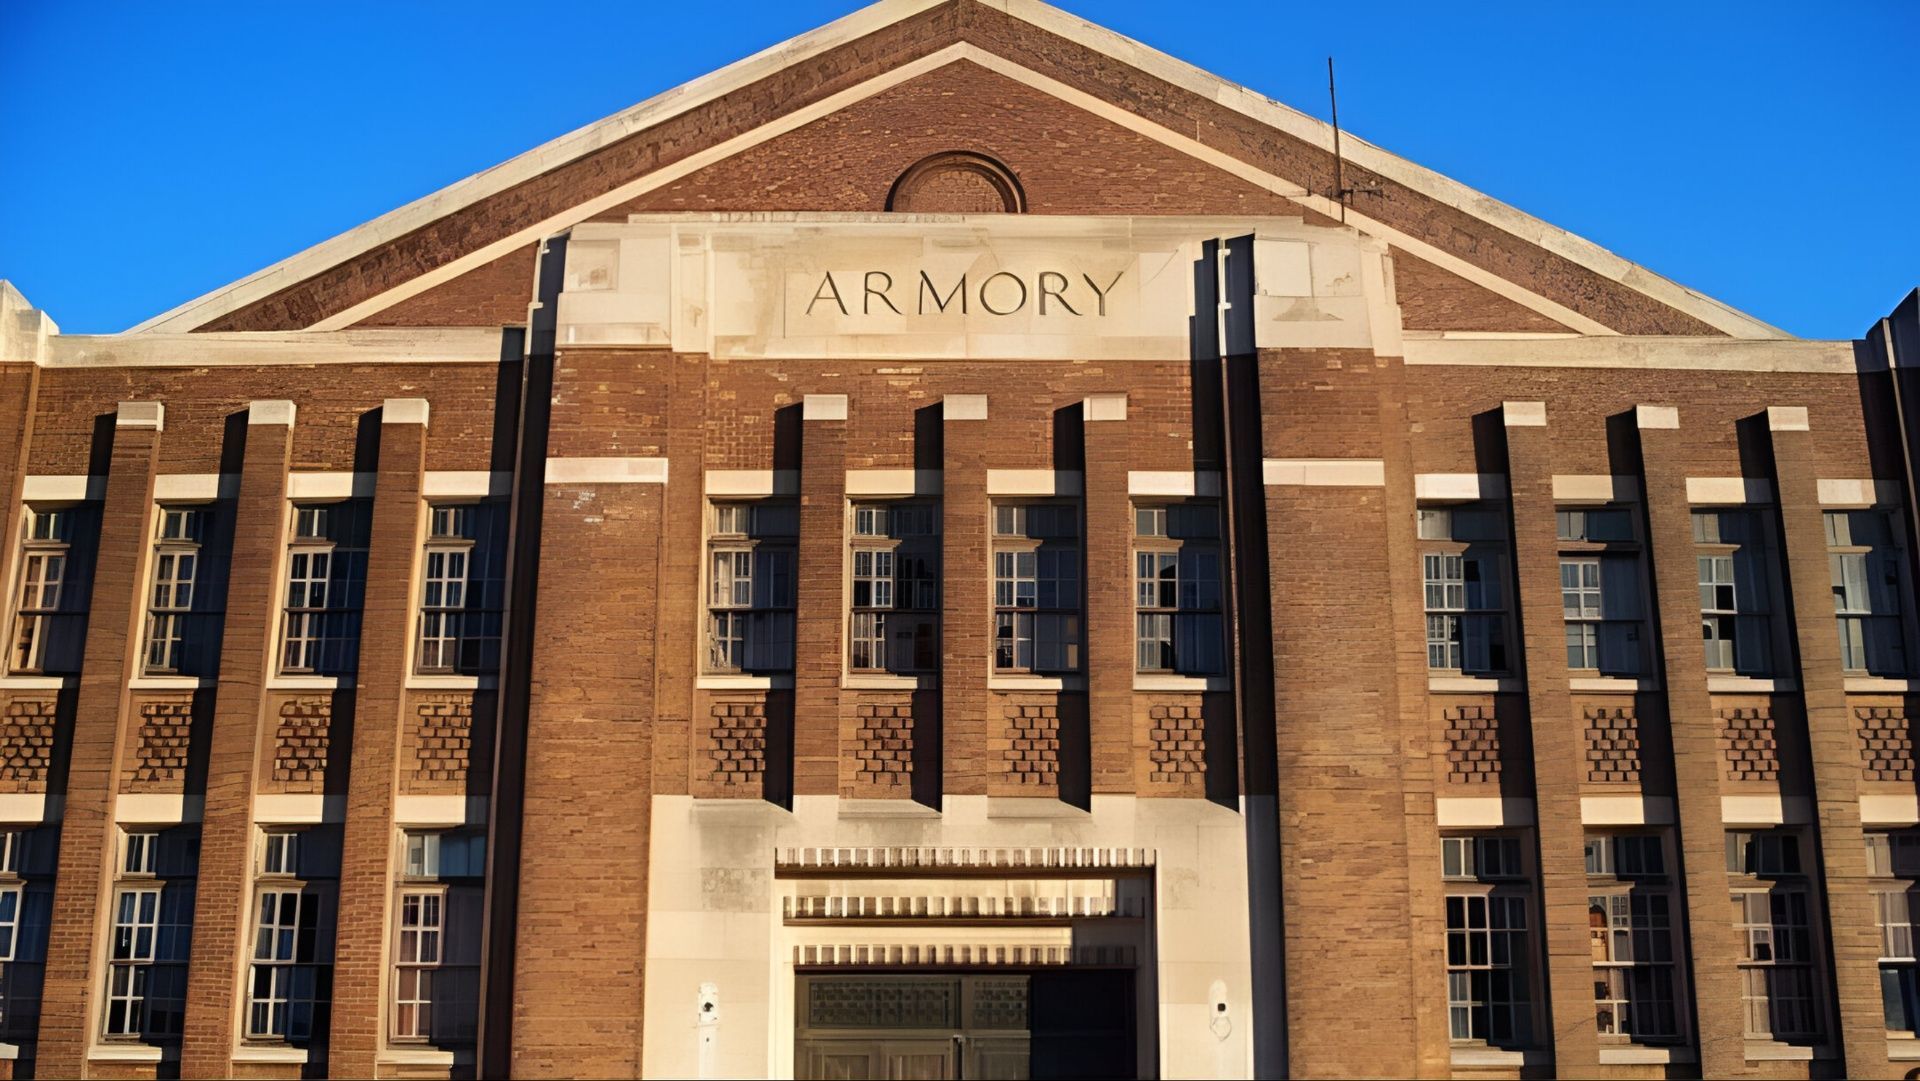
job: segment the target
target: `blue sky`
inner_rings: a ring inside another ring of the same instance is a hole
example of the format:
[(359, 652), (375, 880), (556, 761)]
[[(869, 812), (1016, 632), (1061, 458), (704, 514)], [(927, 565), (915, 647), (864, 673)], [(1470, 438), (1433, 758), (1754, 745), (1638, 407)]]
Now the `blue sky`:
[[(1563, 4), (1531, 2), (1310, 4), (1252, 0), (1065, 0), (1064, 7), (1319, 117), (1326, 115), (1325, 56), (1338, 58), (1343, 125), (1357, 134), (1801, 336), (1853, 338), (1920, 281), (1920, 77), (1914, 74), (1920, 5), (1912, 0)], [(0, 272), (69, 332), (116, 331), (551, 138), (852, 10), (849, 0), (734, 0), (726, 4), (352, 1), (323, 4), (93, 3), (82, 0), (0, 0)]]

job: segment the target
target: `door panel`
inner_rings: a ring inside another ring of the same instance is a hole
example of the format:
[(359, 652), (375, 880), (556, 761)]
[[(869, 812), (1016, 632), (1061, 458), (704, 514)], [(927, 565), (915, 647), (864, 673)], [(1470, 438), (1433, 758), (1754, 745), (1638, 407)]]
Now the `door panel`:
[(883, 1075), (876, 1070), (879, 1045), (871, 1041), (839, 1040), (803, 1042), (799, 1058), (801, 1078), (822, 1081), (878, 1081)]
[(954, 1077), (954, 1045), (951, 1039), (931, 1040), (889, 1041), (881, 1045), (881, 1056), (887, 1081), (948, 1081)]
[(968, 1038), (963, 1077), (969, 1081), (1028, 1081), (1030, 1049), (1028, 1038), (1022, 1037), (972, 1037)]

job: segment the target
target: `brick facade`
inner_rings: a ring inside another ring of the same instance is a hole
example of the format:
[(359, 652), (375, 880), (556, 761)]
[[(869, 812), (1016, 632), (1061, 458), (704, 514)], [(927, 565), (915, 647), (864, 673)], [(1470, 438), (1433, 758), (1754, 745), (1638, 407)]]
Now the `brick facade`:
[[(36, 1076), (420, 1077), (858, 1074), (879, 1060), (828, 1062), (800, 990), (811, 978), (1030, 979), (1038, 1019), (1050, 980), (1123, 973), (1125, 1028), (1076, 1046), (1152, 1076), (1893, 1076), (1920, 1046), (1887, 1022), (1876, 906), (1906, 879), (1868, 858), (1878, 834), (1917, 829), (1911, 657), (1920, 656), (1907, 379), (1880, 350), (1914, 356), (1912, 302), (1860, 343), (1800, 342), (1555, 240), (1361, 153), (1345, 175), (1370, 196), (1335, 220), (1327, 150), (1233, 95), (1030, 5), (950, 0), (857, 20), (682, 107), (646, 111), (429, 220), (400, 219), (161, 327), (210, 333), (27, 341), (0, 311), (1, 474), (8, 606), (19, 604), (30, 512), (80, 505), (99, 518), (71, 549), (86, 622), (74, 672), (11, 667), (0, 681), (0, 822), (46, 847), (16, 873), (48, 913), (0, 975), (45, 956), (37, 1025), (5, 1029)], [(726, 289), (765, 271), (789, 286), (843, 254), (956, 266), (1037, 286), (1125, 255), (1136, 278), (1085, 312), (939, 311), (817, 328), (812, 304)], [(866, 501), (923, 504), (937, 529), (937, 622), (883, 639), (914, 661), (854, 664), (852, 507)], [(213, 675), (146, 669), (157, 510), (181, 502), (231, 512)], [(191, 921), (175, 1030), (108, 1034), (115, 993), (117, 891), (151, 879)], [(1697, 510), (1752, 510), (1764, 555), (1768, 670), (1707, 662)], [(1607, 892), (1659, 891), (1670, 926), (1673, 1032), (1615, 1032), (1595, 995)], [(1901, 659), (1868, 670), (1842, 656), (1828, 512), (1895, 514)], [(1808, 1032), (1769, 1036), (1756, 984), (1754, 943), (1729, 917), (1730, 891), (1804, 887)], [(362, 593), (338, 672), (291, 661), (298, 543), (365, 566), (327, 587)], [(722, 585), (712, 505), (772, 499), (795, 507), (791, 582)], [(1633, 561), (1632, 666), (1582, 660), (1571, 558)], [(311, 897), (312, 1032), (275, 1022), (264, 895)], [(1139, 560), (1137, 508), (1190, 503), (1217, 510), (1222, 529), (1169, 571)], [(1067, 570), (1023, 571), (993, 509), (1048, 502), (1074, 521)], [(1470, 549), (1475, 601), (1453, 600), (1420, 511), (1484, 512)], [(1020, 620), (1065, 579), (1071, 659), (1012, 664)], [(1475, 946), (1509, 931), (1518, 1033), (1493, 1033)], [(431, 662), (432, 588), (466, 565), (459, 656)], [(187, 870), (117, 863), (130, 833), (191, 834)], [(298, 533), (301, 506), (370, 513), (366, 545)], [(1794, 869), (1730, 865), (1728, 837), (1792, 838)], [(434, 508), (500, 506), (494, 539), (433, 534)], [(715, 648), (731, 609), (745, 636), (790, 634), (792, 662)], [(1567, 536), (1560, 513), (1616, 509), (1631, 539)], [(1619, 837), (1658, 839), (1658, 873), (1601, 868)], [(267, 843), (286, 832), (311, 845), (299, 866), (267, 867)], [(911, 173), (960, 150), (999, 171)], [(441, 991), (419, 1010), (400, 989), (424, 966)], [(1461, 870), (1469, 840), (1516, 863)], [(1498, 897), (1505, 924), (1467, 926), (1472, 904)], [(989, 1022), (1009, 985), (969, 985)], [(565, 218), (573, 233), (530, 242), (533, 226)], [(1498, 635), (1445, 629), (1492, 614)]]

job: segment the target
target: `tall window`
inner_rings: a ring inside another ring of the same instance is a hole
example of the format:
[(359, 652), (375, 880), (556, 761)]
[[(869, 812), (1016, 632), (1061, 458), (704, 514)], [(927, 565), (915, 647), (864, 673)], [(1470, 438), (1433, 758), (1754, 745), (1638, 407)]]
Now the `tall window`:
[(368, 503), (362, 499), (322, 504), (295, 505), (288, 556), (281, 671), (327, 675), (349, 675), (356, 669), (370, 520)]
[(853, 671), (907, 673), (932, 672), (939, 664), (938, 614), (939, 606), (939, 511), (935, 505), (920, 503), (875, 503), (856, 503), (852, 509), (851, 576), (851, 620), (849, 638), (849, 666)]
[(18, 673), (70, 674), (78, 671), (84, 628), (85, 589), (77, 574), (76, 542), (93, 527), (93, 515), (81, 507), (28, 506), (23, 514), (20, 558), (8, 663), (11, 671)]
[(1531, 905), (1521, 844), (1515, 836), (1485, 834), (1441, 838), (1445, 886), (1448, 1001), (1450, 1037), (1456, 1043), (1522, 1048), (1532, 1043), (1533, 1011), (1530, 989), (1533, 960), (1529, 930)]
[(794, 656), (796, 507), (790, 502), (762, 501), (714, 504), (710, 507), (707, 669), (713, 672), (790, 672)]
[(1703, 642), (1708, 670), (1759, 676), (1770, 675), (1772, 664), (1771, 587), (1765, 526), (1758, 515), (1750, 510), (1694, 510), (1692, 520), (1696, 545)]
[(194, 869), (198, 845), (196, 827), (179, 827), (163, 830), (128, 830), (121, 833), (111, 919), (110, 953), (103, 1035), (106, 1039), (165, 1043), (178, 1041), (182, 1030), (194, 897)]
[(1076, 503), (996, 503), (992, 508), (995, 624), (994, 669), (1003, 672), (1059, 673), (1079, 670), (1081, 646), (1081, 591), (1080, 514)]
[(1741, 974), (1746, 1036), (1757, 1039), (1804, 1040), (1820, 1032), (1808, 885), (1802, 867), (1799, 836), (1784, 830), (1764, 831), (1730, 831), (1727, 835), (1727, 868), (1734, 884), (1731, 891), (1732, 915), (1742, 950), (1737, 961)]
[(1135, 557), (1137, 671), (1166, 672), (1209, 676), (1224, 671), (1224, 628), (1221, 607), (1222, 585), (1219, 516), (1217, 506), (1200, 502), (1135, 506)]
[(1656, 833), (1590, 834), (1586, 840), (1586, 866), (1589, 879), (1589, 915), (1597, 1029), (1601, 1037), (1636, 1042), (1665, 1042), (1679, 1038), (1673, 935), (1675, 908), (1662, 836)]
[(267, 829), (256, 835), (254, 922), (247, 997), (245, 1037), (249, 1040), (302, 1044), (327, 1030), (339, 855), (336, 831), (325, 826), (302, 830)]
[(1568, 666), (1576, 672), (1589, 671), (1604, 675), (1637, 676), (1646, 670), (1640, 579), (1640, 552), (1630, 510), (1611, 507), (1558, 511), (1556, 515), (1561, 552), (1559, 561)]
[(58, 845), (46, 831), (13, 827), (0, 829), (0, 1040), (15, 1044), (36, 1039), (51, 902), (54, 858)]
[(1508, 644), (1509, 638), (1505, 560), (1507, 530), (1504, 510), (1482, 504), (1451, 508), (1422, 508), (1418, 513), (1427, 632), (1429, 670), (1475, 674), (1501, 674), (1509, 671)]
[(209, 511), (199, 507), (161, 506), (156, 512), (152, 578), (147, 617), (144, 668), (148, 674), (181, 673), (201, 674), (210, 666), (208, 634), (212, 626), (195, 617), (196, 601), (204, 608), (204, 598), (197, 598), (197, 586), (203, 579), (202, 547)]
[(395, 900), (392, 998), (390, 1003), (391, 1037), (398, 1042), (430, 1043), (439, 1047), (471, 1043), (477, 1025), (479, 964), (485, 834), (478, 831), (405, 831), (401, 836), (401, 877)]
[(497, 502), (435, 505), (429, 508), (429, 536), (422, 563), (423, 576), (416, 667), (423, 673), (486, 674), (498, 669), (504, 599), (506, 508)]
[(1910, 1035), (1920, 1029), (1920, 950), (1916, 950), (1915, 933), (1916, 916), (1920, 916), (1920, 867), (1920, 830), (1866, 833), (1867, 864), (1873, 893), (1876, 927), (1880, 935), (1881, 948), (1879, 965), (1886, 1030)]
[(1842, 663), (1845, 670), (1890, 676), (1906, 676), (1907, 668), (1901, 610), (1901, 556), (1894, 517), (1883, 510), (1826, 511), (1824, 519)]

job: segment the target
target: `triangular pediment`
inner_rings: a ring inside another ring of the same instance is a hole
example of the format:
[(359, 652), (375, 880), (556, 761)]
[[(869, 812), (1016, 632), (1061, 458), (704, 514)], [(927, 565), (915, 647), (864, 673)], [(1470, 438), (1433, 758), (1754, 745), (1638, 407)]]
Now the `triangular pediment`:
[[(469, 178), (134, 328), (164, 331), (332, 330), (355, 326), (488, 325), (522, 321), (536, 243), (582, 222), (660, 211), (879, 211), (896, 176), (930, 152), (977, 151), (1003, 162), (1025, 188), (1027, 213), (1292, 216), (1332, 222), (1344, 209), (1326, 195), (1332, 187), (1331, 130), (1321, 122), (1097, 26), (1033, 0), (886, 0)], [(1341, 142), (1349, 187), (1378, 190), (1344, 207), (1346, 225), (1391, 244), (1403, 267), (1400, 290), (1409, 328), (1785, 337), (1782, 332), (1350, 135)]]

